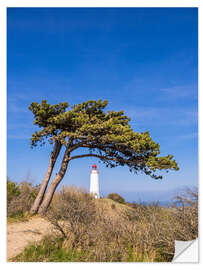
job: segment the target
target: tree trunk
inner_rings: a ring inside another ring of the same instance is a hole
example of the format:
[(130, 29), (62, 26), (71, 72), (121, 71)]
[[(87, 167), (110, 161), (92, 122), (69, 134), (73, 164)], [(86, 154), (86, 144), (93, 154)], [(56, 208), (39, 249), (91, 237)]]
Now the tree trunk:
[(54, 149), (50, 157), (49, 165), (47, 170), (46, 174), (42, 183), (38, 194), (30, 211), (31, 214), (35, 214), (37, 212), (42, 201), (48, 185), (53, 169), (56, 161), (61, 149), (62, 144), (58, 141), (55, 141)]
[(59, 172), (54, 179), (50, 185), (46, 194), (44, 197), (43, 201), (40, 206), (38, 212), (38, 213), (43, 214), (45, 214), (51, 202), (55, 191), (57, 187), (63, 178), (66, 172), (69, 161), (69, 156), (68, 149), (66, 149), (66, 151), (64, 155), (60, 170), (59, 171)]

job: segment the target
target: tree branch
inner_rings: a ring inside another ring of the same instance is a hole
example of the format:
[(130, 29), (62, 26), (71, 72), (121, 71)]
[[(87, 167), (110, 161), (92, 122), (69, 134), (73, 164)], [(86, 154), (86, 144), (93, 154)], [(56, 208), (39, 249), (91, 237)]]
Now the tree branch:
[(112, 161), (119, 161), (114, 158), (110, 158), (103, 156), (95, 154), (85, 154), (83, 155), (79, 155), (70, 157), (69, 160), (78, 159), (76, 158), (91, 157), (97, 157), (98, 158), (107, 160)]
[[(69, 139), (66, 147), (69, 148), (70, 147), (73, 140), (72, 136), (71, 135)], [(71, 152), (71, 149), (68, 151)]]
[(137, 165), (139, 164), (135, 164), (135, 161), (131, 160), (127, 160), (123, 158), (112, 158), (105, 156), (94, 154), (86, 154), (82, 155), (78, 155), (70, 157), (69, 160), (78, 159), (76, 158), (91, 157), (96, 157), (101, 159), (102, 160), (112, 161), (122, 163), (120, 162), (127, 164)]

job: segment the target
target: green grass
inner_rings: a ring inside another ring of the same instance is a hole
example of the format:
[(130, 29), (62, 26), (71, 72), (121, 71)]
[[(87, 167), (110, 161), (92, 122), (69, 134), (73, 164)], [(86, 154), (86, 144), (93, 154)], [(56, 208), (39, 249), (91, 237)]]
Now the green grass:
[(27, 215), (22, 214), (24, 213), (18, 213), (20, 214), (16, 214), (12, 216), (8, 217), (7, 218), (7, 222), (8, 224), (12, 223), (21, 222), (25, 222), (29, 220), (29, 216)]
[(32, 244), (26, 248), (23, 252), (11, 260), (11, 261), (16, 262), (78, 262), (85, 261), (85, 255), (86, 255), (84, 251), (78, 251), (72, 250), (68, 251), (64, 248), (63, 247), (63, 240), (62, 238), (58, 238), (52, 239), (50, 237), (46, 237), (38, 244)]
[[(88, 255), (87, 251), (69, 250), (63, 247), (63, 243), (64, 239), (62, 238), (54, 238), (47, 236), (37, 244), (32, 244), (25, 248), (23, 252), (9, 261), (16, 262), (82, 262), (93, 261)], [(128, 257), (126, 258), (126, 262), (151, 262), (149, 261), (162, 262), (171, 261), (171, 258), (165, 258), (162, 250), (157, 249), (156, 253), (156, 257), (153, 261), (150, 257), (149, 254), (136, 252), (132, 249), (130, 245), (128, 247)], [(117, 262), (121, 261), (118, 257)], [(109, 261), (111, 261), (110, 259), (109, 257)]]

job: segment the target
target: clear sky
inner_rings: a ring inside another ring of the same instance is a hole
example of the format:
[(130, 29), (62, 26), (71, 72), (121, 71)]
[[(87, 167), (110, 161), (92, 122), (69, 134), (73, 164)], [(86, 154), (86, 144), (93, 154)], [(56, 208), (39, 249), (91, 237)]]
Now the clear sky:
[[(109, 100), (108, 110), (124, 110), (131, 119), (132, 128), (136, 131), (149, 131), (152, 139), (160, 143), (161, 155), (173, 154), (180, 167), (180, 171), (164, 174), (163, 180), (156, 180), (141, 174), (135, 175), (126, 168), (107, 168), (95, 158), (79, 159), (72, 161), (63, 180), (63, 184), (75, 185), (89, 188), (89, 176), (92, 163), (97, 163), (99, 168), (101, 195), (106, 195), (111, 192), (116, 192), (122, 195), (129, 201), (138, 200), (168, 200), (174, 191), (185, 186), (197, 186), (198, 182), (198, 128), (197, 124), (198, 120), (198, 80), (198, 71), (197, 8), (8, 8), (7, 37), (7, 63), (8, 137), (7, 174), (13, 181), (32, 180), (35, 184), (40, 183), (47, 169), (51, 148), (48, 144), (43, 148), (30, 149), (29, 139), (37, 127), (34, 127), (32, 114), (28, 109), (29, 104), (35, 101), (40, 103), (43, 98), (52, 104), (66, 101), (71, 105), (92, 99), (105, 99)], [(59, 167), (59, 158), (54, 175)]]

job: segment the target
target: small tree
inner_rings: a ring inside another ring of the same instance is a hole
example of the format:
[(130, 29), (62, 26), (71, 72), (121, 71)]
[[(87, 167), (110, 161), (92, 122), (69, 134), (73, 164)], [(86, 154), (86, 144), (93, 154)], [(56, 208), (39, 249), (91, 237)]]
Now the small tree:
[[(100, 159), (108, 167), (127, 166), (131, 172), (143, 172), (155, 179), (161, 179), (163, 176), (155, 174), (157, 170), (165, 170), (168, 172), (169, 169), (178, 170), (177, 164), (172, 155), (168, 155), (163, 157), (159, 157), (160, 152), (160, 148), (159, 144), (153, 141), (148, 132), (134, 132), (129, 125), (130, 118), (124, 115), (123, 111), (116, 112), (111, 110), (107, 112), (104, 110), (109, 102), (99, 100), (97, 101), (91, 100), (74, 106), (68, 111), (64, 110), (68, 107), (67, 103), (62, 103), (51, 106), (46, 101), (42, 101), (41, 105), (37, 103), (32, 103), (30, 107), (35, 117), (35, 122), (42, 130), (32, 135), (31, 144), (34, 146), (39, 142), (43, 143), (45, 138), (49, 137), (50, 142), (56, 142), (60, 145), (64, 145), (66, 149), (59, 171), (56, 175), (49, 187), (39, 208), (39, 213), (45, 213), (52, 199), (54, 192), (66, 173), (67, 167), (70, 161), (76, 159), (86, 157), (95, 157)], [(87, 149), (86, 154), (74, 155), (74, 151), (79, 148)], [(51, 174), (49, 172), (49, 180)], [(57, 155), (54, 155), (56, 160)]]
[(125, 203), (125, 199), (123, 197), (116, 193), (110, 193), (108, 196), (108, 198), (116, 202), (123, 204)]

